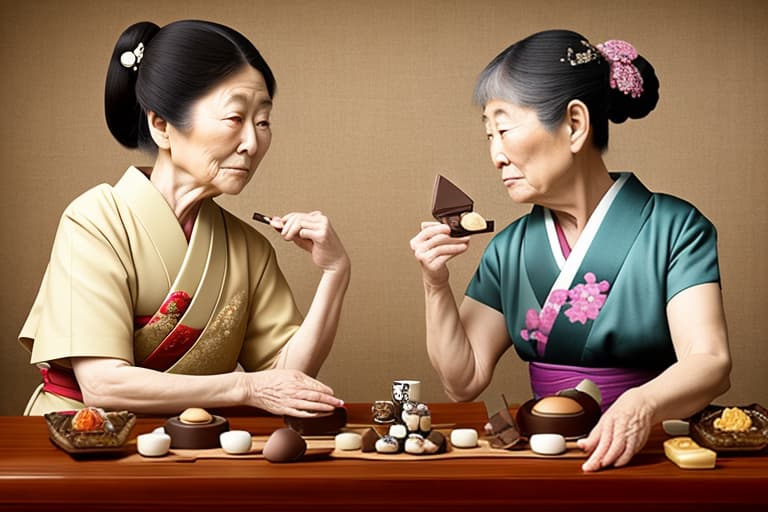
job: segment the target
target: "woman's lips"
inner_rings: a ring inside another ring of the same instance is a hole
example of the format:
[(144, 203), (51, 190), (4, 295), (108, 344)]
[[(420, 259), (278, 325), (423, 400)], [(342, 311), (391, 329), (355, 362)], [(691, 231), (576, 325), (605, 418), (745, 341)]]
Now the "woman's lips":
[(518, 181), (523, 179), (523, 177), (505, 177), (504, 179), (503, 177), (503, 182), (506, 187), (508, 187), (514, 184)]

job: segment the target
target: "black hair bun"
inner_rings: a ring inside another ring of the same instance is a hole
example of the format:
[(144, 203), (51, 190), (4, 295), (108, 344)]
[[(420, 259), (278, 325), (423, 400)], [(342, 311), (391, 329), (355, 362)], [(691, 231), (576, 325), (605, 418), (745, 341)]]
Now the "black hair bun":
[(156, 24), (149, 22), (139, 22), (127, 28), (120, 36), (113, 51), (108, 68), (105, 90), (105, 114), (108, 128), (117, 141), (129, 148), (135, 148), (139, 146), (139, 137), (140, 123), (147, 121), (141, 119), (142, 109), (136, 96), (136, 84), (140, 62), (135, 69), (124, 66), (121, 62), (121, 55), (126, 52), (131, 52), (141, 43), (146, 45), (149, 41), (160, 29)]
[(638, 119), (645, 117), (655, 108), (659, 98), (659, 81), (655, 73), (653, 66), (642, 56), (638, 56), (633, 63), (640, 73), (643, 79), (643, 92), (639, 97), (633, 98), (630, 94), (626, 94), (617, 89), (610, 89), (608, 118), (615, 123), (622, 123), (629, 118)]

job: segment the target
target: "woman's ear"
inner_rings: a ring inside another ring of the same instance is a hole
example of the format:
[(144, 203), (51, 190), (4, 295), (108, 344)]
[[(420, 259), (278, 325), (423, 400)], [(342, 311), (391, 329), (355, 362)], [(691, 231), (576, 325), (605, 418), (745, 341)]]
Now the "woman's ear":
[(586, 105), (580, 100), (571, 100), (567, 106), (565, 121), (568, 127), (569, 133), (570, 148), (572, 153), (576, 153), (581, 150), (590, 138), (590, 122), (589, 111)]
[(162, 118), (153, 111), (149, 111), (147, 115), (147, 120), (150, 133), (151, 136), (156, 145), (161, 149), (169, 149), (170, 146), (169, 141), (168, 132), (170, 125)]

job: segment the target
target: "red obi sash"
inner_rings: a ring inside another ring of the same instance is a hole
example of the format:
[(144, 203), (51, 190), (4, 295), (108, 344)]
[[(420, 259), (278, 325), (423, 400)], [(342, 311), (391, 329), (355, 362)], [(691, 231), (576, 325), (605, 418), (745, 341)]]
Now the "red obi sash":
[(83, 400), (82, 394), (73, 371), (70, 369), (57, 366), (52, 366), (46, 363), (43, 363), (38, 366), (43, 379), (43, 391), (51, 393), (82, 402)]

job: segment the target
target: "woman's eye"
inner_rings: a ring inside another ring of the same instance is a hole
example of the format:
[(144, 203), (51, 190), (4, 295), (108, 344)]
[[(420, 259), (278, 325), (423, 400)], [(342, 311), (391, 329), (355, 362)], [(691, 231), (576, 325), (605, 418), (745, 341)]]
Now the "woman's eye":
[(240, 116), (234, 115), (226, 118), (226, 120), (232, 122), (232, 123), (236, 123), (238, 124), (242, 122), (242, 117)]
[(257, 122), (257, 126), (264, 128), (267, 128), (271, 126), (271, 122), (268, 120), (264, 120)]

